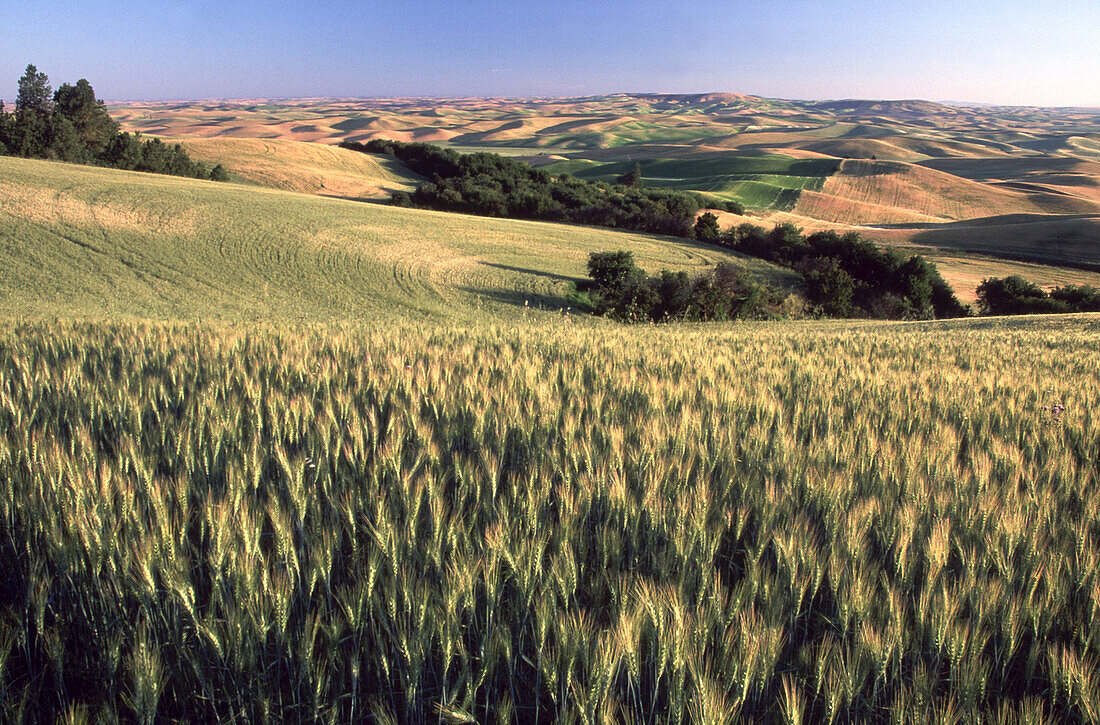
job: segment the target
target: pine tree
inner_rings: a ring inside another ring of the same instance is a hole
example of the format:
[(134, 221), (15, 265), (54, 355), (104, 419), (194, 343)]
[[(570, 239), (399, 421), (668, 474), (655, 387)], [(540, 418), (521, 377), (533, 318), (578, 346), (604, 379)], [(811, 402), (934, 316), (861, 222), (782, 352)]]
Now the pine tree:
[(35, 65), (29, 64), (24, 75), (19, 81), (15, 112), (17, 141), (15, 151), (21, 155), (29, 157), (46, 157), (50, 139), (51, 91), (47, 76), (43, 73), (39, 73)]
[(54, 95), (53, 115), (59, 114), (70, 121), (91, 157), (99, 155), (118, 131), (118, 124), (110, 117), (103, 101), (97, 99), (90, 83), (85, 79), (80, 79), (75, 86), (67, 83), (60, 86)]

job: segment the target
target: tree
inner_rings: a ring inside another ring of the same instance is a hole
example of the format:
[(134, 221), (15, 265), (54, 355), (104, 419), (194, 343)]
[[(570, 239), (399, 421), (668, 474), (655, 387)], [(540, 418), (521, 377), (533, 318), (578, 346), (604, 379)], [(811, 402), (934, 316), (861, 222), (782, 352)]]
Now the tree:
[(977, 288), (978, 303), (983, 313), (993, 315), (1005, 315), (1056, 312), (1064, 312), (1069, 310), (1069, 306), (1063, 301), (1050, 299), (1041, 288), (1017, 275), (1012, 275), (1004, 278), (986, 278)]
[(110, 141), (118, 132), (118, 123), (111, 119), (103, 102), (97, 99), (90, 83), (85, 79), (81, 79), (74, 85), (62, 84), (54, 95), (53, 113), (64, 117), (70, 122), (90, 155), (97, 156), (104, 151)]
[(9, 153), (14, 145), (13, 138), (15, 121), (13, 115), (5, 110), (4, 103), (0, 99), (0, 155), (5, 155)]
[(589, 274), (598, 288), (613, 290), (621, 288), (635, 272), (640, 271), (634, 264), (632, 252), (626, 251), (618, 251), (616, 252), (596, 252), (591, 254), (587, 266)]
[(933, 317), (933, 291), (932, 268), (922, 256), (914, 255), (897, 269), (895, 287), (898, 294), (903, 298), (907, 299), (917, 317), (926, 318)]
[(841, 268), (840, 261), (832, 257), (820, 257), (800, 263), (799, 270), (804, 278), (807, 299), (813, 304), (817, 305), (823, 314), (833, 317), (849, 317), (853, 311), (852, 301), (855, 293), (855, 280)]
[(70, 120), (64, 116), (56, 114), (50, 120), (50, 129), (49, 152), (50, 156), (62, 161), (74, 163), (83, 163), (88, 161), (88, 155), (87, 148), (76, 128)]
[(17, 142), (15, 151), (23, 156), (32, 157), (46, 157), (49, 144), (51, 105), (51, 91), (46, 74), (39, 73), (35, 65), (29, 64), (24, 75), (19, 81), (15, 112)]
[(634, 168), (630, 171), (618, 176), (617, 183), (624, 186), (635, 188), (641, 188), (643, 184), (641, 167), (639, 162), (636, 162)]
[(1078, 312), (1093, 312), (1100, 311), (1100, 289), (1087, 285), (1068, 285), (1052, 289), (1049, 295), (1051, 299), (1063, 302), (1072, 310)]
[(697, 219), (693, 228), (693, 233), (695, 238), (700, 241), (713, 243), (718, 240), (721, 232), (716, 215), (710, 212), (706, 212)]

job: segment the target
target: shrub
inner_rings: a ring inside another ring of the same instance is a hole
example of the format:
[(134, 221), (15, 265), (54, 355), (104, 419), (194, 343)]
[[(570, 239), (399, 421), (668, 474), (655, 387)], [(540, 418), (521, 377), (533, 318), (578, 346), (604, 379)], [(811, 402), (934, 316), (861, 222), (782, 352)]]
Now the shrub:
[(779, 293), (765, 285), (752, 281), (745, 272), (728, 263), (721, 263), (708, 273), (689, 278), (688, 273), (663, 270), (655, 277), (648, 277), (634, 264), (631, 252), (595, 252), (590, 256), (588, 267), (592, 282), (589, 290), (576, 293), (570, 298), (571, 304), (583, 309), (586, 304), (595, 312), (626, 321), (721, 320), (765, 316), (777, 313), (783, 301)]
[(1053, 288), (1049, 294), (1051, 299), (1065, 303), (1072, 310), (1078, 312), (1091, 312), (1100, 311), (1100, 288), (1087, 285), (1078, 286), (1074, 285)]
[(832, 257), (806, 258), (797, 268), (805, 280), (805, 291), (807, 300), (818, 308), (823, 315), (834, 317), (848, 317), (854, 312), (852, 302), (855, 291), (855, 280), (841, 266), (840, 260)]
[(715, 242), (719, 237), (721, 232), (716, 215), (710, 212), (706, 212), (700, 216), (696, 221), (693, 228), (693, 235), (697, 240), (710, 243)]
[(343, 142), (342, 147), (362, 152), (393, 155), (414, 171), (429, 179), (418, 187), (408, 200), (413, 206), (482, 215), (570, 222), (685, 237), (692, 237), (692, 222), (704, 202), (699, 195), (663, 189), (643, 189), (640, 184), (612, 185), (582, 181), (566, 174), (555, 179), (545, 172), (518, 161), (488, 153), (464, 154), (422, 143), (407, 144), (373, 139), (369, 143)]
[(1008, 315), (1065, 312), (1070, 311), (1069, 305), (1064, 301), (1050, 298), (1041, 288), (1017, 275), (1002, 278), (986, 278), (977, 288), (978, 301), (983, 313), (991, 315)]

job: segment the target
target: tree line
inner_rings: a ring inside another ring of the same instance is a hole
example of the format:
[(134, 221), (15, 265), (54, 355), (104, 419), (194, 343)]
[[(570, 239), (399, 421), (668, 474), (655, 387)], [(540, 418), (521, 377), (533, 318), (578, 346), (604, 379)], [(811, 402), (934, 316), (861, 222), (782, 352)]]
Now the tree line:
[(649, 276), (635, 265), (632, 253), (628, 251), (591, 253), (587, 266), (591, 282), (570, 297), (570, 301), (584, 311), (607, 315), (616, 319), (633, 322), (701, 321), (768, 318), (779, 315), (785, 297), (769, 285), (752, 280), (746, 272), (727, 262), (720, 263), (707, 272), (693, 276), (686, 273), (663, 270), (656, 276)]
[(1087, 285), (1068, 285), (1054, 288), (1048, 293), (1035, 284), (1015, 275), (1002, 278), (986, 278), (977, 288), (978, 304), (984, 314), (1001, 315), (1088, 312), (1100, 312), (1100, 289)]
[(484, 152), (464, 154), (427, 143), (407, 143), (377, 139), (364, 143), (342, 142), (341, 147), (365, 153), (393, 156), (427, 180), (411, 192), (396, 192), (391, 201), (396, 205), (490, 216), (585, 224), (691, 238), (696, 215), (702, 208), (718, 206), (740, 214), (743, 210), (736, 202), (714, 202), (694, 193), (642, 187), (640, 175), (624, 175), (618, 185), (586, 181), (564, 174), (558, 177), (515, 160)]
[(82, 78), (75, 85), (66, 83), (52, 93), (48, 77), (31, 64), (20, 79), (14, 111), (8, 112), (0, 100), (0, 154), (104, 166), (115, 168), (223, 181), (228, 179), (228, 174), (219, 163), (209, 170), (205, 165), (191, 160), (181, 145), (164, 143), (159, 139), (145, 139), (138, 133), (120, 132), (118, 123), (111, 118), (102, 100), (97, 99), (90, 83)]
[[(586, 224), (696, 239), (768, 261), (800, 273), (811, 316), (915, 320), (963, 317), (971, 315), (932, 263), (920, 255), (907, 256), (877, 247), (857, 233), (827, 231), (806, 235), (791, 223), (779, 224), (769, 231), (747, 222), (723, 232), (714, 213), (698, 213), (705, 208), (717, 208), (739, 214), (744, 210), (737, 202), (718, 202), (690, 192), (644, 187), (640, 167), (616, 177), (618, 184), (585, 181), (564, 173), (559, 178), (521, 162), (491, 153), (462, 154), (436, 145), (375, 139), (364, 143), (344, 141), (341, 147), (365, 153), (393, 156), (425, 179), (412, 193), (396, 192), (390, 200), (394, 205), (502, 217)], [(629, 320), (718, 320), (775, 315), (782, 306), (782, 294), (769, 286), (754, 282), (734, 267), (722, 268), (694, 277), (665, 270), (653, 278), (635, 266), (628, 252), (605, 252), (589, 261), (592, 281), (572, 297), (575, 305), (585, 310)], [(1017, 314), (1023, 312), (1066, 312), (1100, 310), (1100, 292), (1096, 288), (1068, 286), (1046, 293), (1020, 278), (987, 279), (978, 290), (980, 310), (986, 314)]]
[(953, 291), (931, 262), (919, 255), (906, 257), (892, 250), (882, 250), (855, 232), (840, 234), (830, 230), (803, 236), (798, 226), (788, 223), (777, 224), (770, 232), (748, 222), (724, 231), (718, 230), (716, 219), (709, 213), (700, 217), (695, 226), (699, 239), (797, 271), (803, 278), (804, 292), (812, 314), (828, 317), (864, 317), (882, 319), (936, 319), (968, 316), (970, 310), (958, 300)]

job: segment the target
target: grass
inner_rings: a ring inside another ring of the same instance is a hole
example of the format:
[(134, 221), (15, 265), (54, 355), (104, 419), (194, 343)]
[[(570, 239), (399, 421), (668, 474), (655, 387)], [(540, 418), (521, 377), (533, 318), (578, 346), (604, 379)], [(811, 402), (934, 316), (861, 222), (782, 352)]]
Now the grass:
[[(637, 162), (641, 167), (643, 178), (649, 185), (706, 193), (725, 200), (737, 201), (749, 208), (788, 211), (793, 208), (802, 189), (820, 190), (828, 177), (839, 163), (832, 159), (799, 159), (773, 154), (756, 156), (727, 156), (687, 159), (656, 159)], [(585, 158), (553, 163), (541, 168), (552, 174), (569, 173), (582, 179), (614, 182), (616, 177), (633, 169), (636, 162), (596, 162)]]
[(469, 318), (486, 312), (511, 317), (539, 307), (561, 309), (574, 281), (585, 277), (588, 254), (597, 250), (630, 249), (645, 269), (697, 270), (727, 259), (788, 288), (794, 279), (777, 268), (687, 241), (573, 226), (481, 218), (360, 203), (233, 184), (222, 184), (0, 157), (0, 291), (0, 314), (6, 317), (129, 316), (169, 319), (358, 319), (397, 315)]
[(928, 325), (830, 324), (582, 328), (560, 320), (461, 327), (429, 324), (230, 326), (215, 324), (5, 324), (0, 335), (0, 717), (8, 722), (76, 721), (571, 722), (1090, 722), (1098, 719), (1100, 642), (1100, 420), (1100, 319), (987, 320)]
[(291, 191), (355, 199), (387, 199), (395, 191), (411, 191), (419, 180), (399, 163), (379, 157), (360, 154), (333, 146), (289, 140), (225, 138), (182, 138), (167, 140), (182, 143), (192, 158), (212, 165), (220, 162), (226, 169), (232, 180)]

